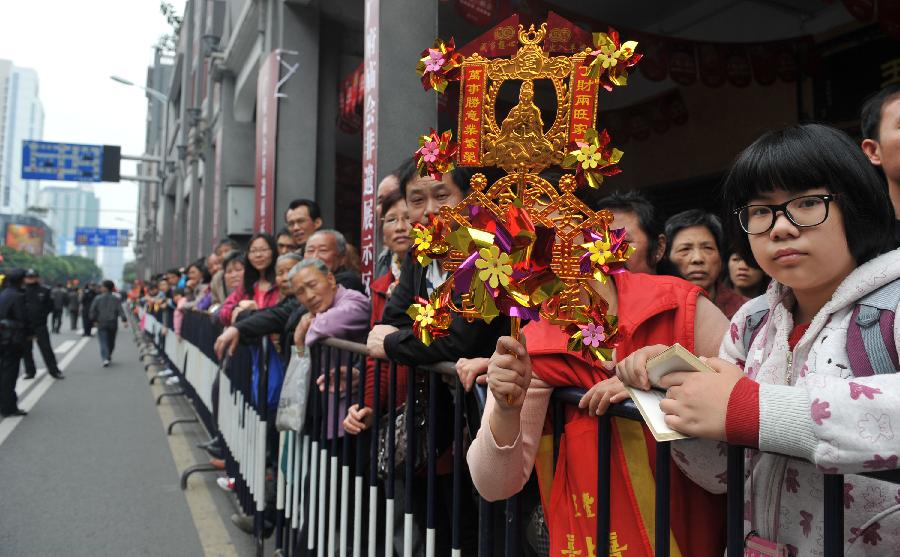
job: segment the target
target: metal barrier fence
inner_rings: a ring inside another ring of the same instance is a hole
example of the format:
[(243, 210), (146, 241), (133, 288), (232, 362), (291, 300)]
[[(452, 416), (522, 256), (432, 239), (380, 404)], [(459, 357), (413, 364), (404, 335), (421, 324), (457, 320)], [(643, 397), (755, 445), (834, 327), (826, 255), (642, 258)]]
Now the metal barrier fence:
[[(311, 381), (323, 374), (324, 390), (311, 387), (306, 422), (301, 432), (287, 431), (271, 436), (270, 420), (275, 416), (266, 406), (266, 366), (260, 366), (257, 403), (251, 392), (249, 349), (242, 346), (225, 364), (219, 384), (218, 426), (228, 447), (228, 473), (237, 479), (236, 492), (244, 511), (254, 516), (258, 553), (262, 555), (266, 520), (272, 523), (276, 555), (356, 556), (394, 555), (397, 533), (402, 532), (403, 556), (412, 556), (417, 533), (413, 520), (419, 485), (416, 462), (418, 435), (406, 435), (404, 470), (396, 472), (397, 363), (375, 360), (373, 424), (366, 436), (341, 435), (344, 410), (356, 402), (362, 406), (366, 397), (365, 364), (359, 365), (357, 385), (344, 391), (332, 387), (332, 370), (342, 375), (346, 386), (353, 385), (353, 364), (368, 355), (365, 345), (330, 338), (310, 349)], [(462, 514), (464, 487), (463, 445), (465, 394), (452, 363), (408, 368), (405, 423), (417, 423), (417, 388), (426, 391), (424, 553), (429, 557), (435, 554), (439, 513), (445, 510), (436, 508), (438, 441), (437, 418), (439, 383), (446, 378), (452, 386), (452, 502), (449, 519), (451, 556), (463, 555)], [(598, 417), (597, 540), (609, 540), (612, 509), (610, 499), (611, 417), (642, 421), (635, 404), (628, 401), (610, 407), (606, 415)], [(521, 555), (518, 495), (504, 502), (491, 504), (479, 497), (477, 553), (481, 556), (492, 556), (500, 541), (494, 539), (493, 505), (505, 504), (502, 548), (506, 556)], [(744, 448), (728, 447), (727, 557), (743, 556)], [(669, 556), (670, 442), (656, 443), (655, 556)], [(824, 476), (824, 556), (831, 557), (843, 554), (843, 475)], [(578, 403), (585, 390), (576, 388), (555, 389), (552, 398), (555, 460), (563, 425), (563, 405)], [(380, 480), (378, 472), (380, 415), (387, 415), (386, 479)], [(864, 475), (900, 484), (900, 469)], [(387, 408), (381, 408), (380, 377), (383, 368), (388, 370)], [(215, 367), (210, 346), (215, 334), (206, 335), (208, 347), (194, 347)], [(215, 332), (217, 328), (206, 319), (191, 322), (196, 341), (205, 322)], [(609, 544), (596, 544), (596, 556), (610, 556)], [(483, 409), (485, 390), (472, 389)], [(144, 329), (151, 335), (159, 334), (152, 326)], [(395, 517), (402, 511), (402, 524), (396, 524)], [(401, 480), (405, 489), (398, 491), (397, 480)], [(181, 373), (186, 378), (203, 375)], [(267, 497), (267, 486), (276, 487)], [(403, 509), (396, 508), (400, 496)]]

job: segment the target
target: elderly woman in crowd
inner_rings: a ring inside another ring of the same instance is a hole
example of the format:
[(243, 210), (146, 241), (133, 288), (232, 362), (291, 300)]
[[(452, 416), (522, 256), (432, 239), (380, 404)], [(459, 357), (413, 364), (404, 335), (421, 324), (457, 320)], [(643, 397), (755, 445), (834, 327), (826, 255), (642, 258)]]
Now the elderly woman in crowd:
[[(372, 297), (371, 327), (381, 319), (384, 307), (399, 279), (401, 265), (407, 255), (411, 242), (409, 235), (411, 226), (406, 202), (399, 190), (393, 190), (382, 199), (382, 235), (385, 246), (391, 251), (391, 261), (386, 273), (372, 283), (371, 287)], [(350, 434), (357, 434), (371, 425), (374, 400), (374, 363), (371, 359), (367, 362), (366, 385), (366, 407), (360, 410), (358, 404), (351, 405), (343, 425)], [(388, 395), (388, 375), (382, 372), (380, 379), (380, 406), (384, 408)], [(403, 370), (397, 373), (404, 374)]]
[(722, 273), (723, 233), (721, 221), (715, 216), (698, 209), (678, 213), (667, 220), (665, 227), (665, 233), (668, 240), (665, 259), (671, 270), (670, 274), (680, 277), (702, 288), (717, 307), (730, 319), (747, 299), (724, 285), (720, 279)]
[(333, 273), (320, 259), (308, 258), (295, 265), (288, 275), (298, 302), (309, 310), (300, 320), (294, 332), (294, 345), (302, 352), (305, 347), (329, 337), (340, 338), (357, 342), (364, 342), (369, 329), (370, 313), (370, 304), (365, 295), (337, 284)]
[(262, 309), (274, 306), (278, 302), (279, 292), (275, 282), (275, 265), (277, 249), (274, 238), (270, 234), (261, 232), (253, 235), (249, 243), (247, 258), (250, 264), (245, 269), (242, 283), (229, 296), (223, 304), (219, 314), (219, 319), (222, 325), (226, 326), (230, 325), (240, 312), (249, 309)]
[[(290, 279), (298, 302), (309, 310), (304, 314), (297, 325), (294, 334), (294, 345), (301, 354), (305, 347), (330, 337), (359, 342), (364, 342), (369, 330), (370, 312), (370, 304), (365, 295), (337, 284), (334, 275), (320, 259), (306, 258), (290, 271)], [(332, 390), (337, 381), (340, 391), (345, 391), (345, 373), (341, 372), (338, 380), (332, 375), (331, 381)], [(336, 410), (338, 416), (344, 416), (346, 412), (346, 401), (342, 398), (340, 405)], [(351, 362), (355, 382), (361, 362)], [(324, 390), (324, 374), (316, 379), (320, 390)], [(329, 435), (334, 435), (329, 426), (334, 422), (328, 417)], [(329, 408), (329, 414), (333, 417), (334, 408)]]

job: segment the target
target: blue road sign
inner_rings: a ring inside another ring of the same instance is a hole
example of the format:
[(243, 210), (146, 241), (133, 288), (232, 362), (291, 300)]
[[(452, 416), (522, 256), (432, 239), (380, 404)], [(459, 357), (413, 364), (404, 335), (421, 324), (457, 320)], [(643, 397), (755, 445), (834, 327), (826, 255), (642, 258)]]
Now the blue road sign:
[(130, 231), (126, 229), (116, 229), (77, 227), (75, 230), (75, 245), (82, 246), (121, 247), (127, 247), (129, 243), (129, 235)]
[(100, 145), (87, 145), (56, 143), (27, 140), (23, 142), (22, 180), (55, 180), (85, 182), (101, 182), (103, 175), (103, 159), (104, 147)]

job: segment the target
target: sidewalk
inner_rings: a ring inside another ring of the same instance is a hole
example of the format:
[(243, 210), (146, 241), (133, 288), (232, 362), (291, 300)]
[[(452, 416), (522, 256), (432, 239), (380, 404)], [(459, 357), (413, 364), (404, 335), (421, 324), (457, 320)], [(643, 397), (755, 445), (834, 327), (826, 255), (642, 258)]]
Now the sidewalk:
[[(179, 473), (130, 331), (120, 329), (114, 360), (108, 368), (101, 367), (96, 337), (83, 344), (74, 334), (53, 335), (53, 346), (68, 349), (56, 355), (61, 364), (68, 361), (63, 382), (38, 376), (33, 385), (25, 385), (25, 406), (33, 404), (27, 417), (0, 420), (0, 557), (49, 555), (90, 556), (165, 556), (252, 555), (252, 539), (234, 528), (228, 518), (234, 509), (227, 495), (215, 487), (215, 475), (193, 477), (187, 493), (193, 496), (201, 492), (210, 500), (220, 530), (228, 531), (213, 552), (201, 529), (211, 527), (209, 518), (197, 521), (187, 497), (179, 488)], [(190, 445), (206, 437), (199, 425), (176, 426), (173, 436)], [(186, 401), (169, 399), (163, 403), (170, 415), (189, 416)], [(187, 457), (201, 461), (202, 454), (194, 449)]]

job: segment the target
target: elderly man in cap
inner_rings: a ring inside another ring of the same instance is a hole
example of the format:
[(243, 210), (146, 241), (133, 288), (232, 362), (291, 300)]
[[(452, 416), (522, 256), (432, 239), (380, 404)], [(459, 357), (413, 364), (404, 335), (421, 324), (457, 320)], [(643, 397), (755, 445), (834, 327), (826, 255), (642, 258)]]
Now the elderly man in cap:
[(28, 413), (18, 407), (15, 387), (19, 372), (19, 363), (26, 346), (30, 349), (31, 344), (28, 338), (31, 334), (29, 323), (26, 317), (25, 300), (21, 287), (25, 272), (21, 269), (13, 269), (4, 278), (0, 292), (0, 417), (23, 416)]
[[(64, 379), (63, 375), (58, 368), (47, 325), (48, 316), (53, 310), (53, 302), (50, 289), (40, 283), (39, 273), (33, 269), (28, 269), (25, 274), (24, 286), (26, 312), (26, 316), (33, 331), (33, 337), (36, 341), (49, 374), (56, 379)], [(34, 378), (36, 370), (30, 341), (24, 352), (25, 378)]]

